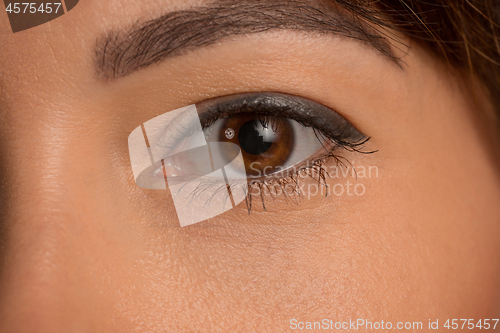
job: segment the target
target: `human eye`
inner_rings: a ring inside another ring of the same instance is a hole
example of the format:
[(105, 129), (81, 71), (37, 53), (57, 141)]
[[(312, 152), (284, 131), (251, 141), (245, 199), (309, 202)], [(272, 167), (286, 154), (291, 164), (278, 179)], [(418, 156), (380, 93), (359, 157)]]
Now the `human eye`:
[[(192, 224), (225, 212), (245, 200), (250, 211), (256, 192), (265, 209), (263, 188), (278, 187), (284, 195), (293, 194), (295, 188), (286, 185), (291, 184), (297, 185), (300, 178), (312, 178), (319, 181), (326, 181), (323, 166), (329, 159), (341, 161), (343, 151), (360, 152), (368, 137), (356, 129), (348, 120), (332, 109), (306, 98), (276, 92), (263, 92), (231, 95), (211, 99), (159, 116), (144, 124), (128, 137), (132, 164), (137, 185), (147, 189), (170, 189), (180, 219), (189, 215), (184, 224)], [(142, 149), (142, 158), (137, 158), (137, 144), (144, 135), (149, 154)], [(207, 211), (199, 217), (192, 217), (194, 207)], [(147, 164), (148, 154), (150, 166), (137, 168), (138, 164)], [(217, 208), (208, 209), (209, 205)]]
[[(226, 142), (234, 144), (240, 148), (243, 156), (247, 181), (251, 184), (280, 182), (330, 157), (335, 157), (338, 150), (359, 151), (361, 147), (368, 139), (343, 117), (332, 109), (311, 100), (296, 96), (279, 93), (250, 93), (222, 97), (203, 102), (198, 104), (202, 126), (207, 142)], [(225, 151), (216, 154), (224, 159)]]

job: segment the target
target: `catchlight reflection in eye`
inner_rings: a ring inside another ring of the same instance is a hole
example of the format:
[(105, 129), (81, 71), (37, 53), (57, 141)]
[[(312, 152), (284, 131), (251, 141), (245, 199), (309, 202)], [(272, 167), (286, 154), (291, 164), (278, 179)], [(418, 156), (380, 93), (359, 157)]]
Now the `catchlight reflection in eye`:
[(302, 168), (305, 162), (309, 163), (314, 157), (318, 160), (333, 156), (333, 151), (339, 148), (353, 150), (366, 141), (366, 137), (355, 129), (350, 123), (331, 109), (305, 99), (277, 93), (253, 93), (217, 98), (166, 113), (151, 120), (136, 128), (129, 136), (129, 150), (134, 179), (139, 187), (146, 189), (170, 190), (181, 226), (191, 225), (219, 215), (233, 208), (246, 199), (250, 184), (288, 178)]

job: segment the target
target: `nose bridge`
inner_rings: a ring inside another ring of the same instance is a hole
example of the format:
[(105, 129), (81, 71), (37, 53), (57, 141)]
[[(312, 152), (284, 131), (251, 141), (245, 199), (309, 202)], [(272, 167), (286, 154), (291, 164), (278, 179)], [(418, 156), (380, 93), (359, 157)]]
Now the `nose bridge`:
[(74, 173), (72, 174), (74, 156), (71, 155), (72, 136), (69, 129), (64, 122), (39, 116), (32, 118), (31, 124), (22, 124), (12, 131), (12, 137), (4, 148), (7, 152), (7, 158), (5, 162), (7, 171), (4, 176), (9, 178), (5, 181), (9, 184), (10, 196), (10, 208), (15, 217), (21, 221), (31, 215), (31, 220), (37, 220), (36, 216), (52, 216), (57, 220), (56, 216), (60, 213), (64, 214), (64, 206), (72, 200), (69, 193), (78, 187)]
[[(3, 242), (2, 251), (3, 263), (0, 275), (0, 317), (7, 327), (10, 320), (25, 321), (40, 327), (53, 327), (60, 322), (59, 318), (71, 318), (71, 312), (84, 306), (84, 297), (77, 296), (82, 289), (91, 294), (92, 289), (84, 286), (90, 259), (86, 257), (81, 245), (88, 243), (90, 227), (84, 223), (92, 221), (89, 211), (83, 212), (75, 202), (86, 200), (88, 183), (82, 182), (83, 177), (76, 172), (75, 164), (78, 160), (74, 147), (74, 136), (70, 135), (71, 130), (64, 122), (34, 117), (32, 124), (23, 124), (13, 132), (2, 148), (6, 153), (2, 162), (4, 171), (2, 175), (7, 193), (3, 198)], [(91, 166), (93, 159), (92, 152), (86, 151), (84, 161)], [(27, 318), (13, 317), (13, 313)], [(86, 218), (82, 218), (82, 214), (87, 214)]]

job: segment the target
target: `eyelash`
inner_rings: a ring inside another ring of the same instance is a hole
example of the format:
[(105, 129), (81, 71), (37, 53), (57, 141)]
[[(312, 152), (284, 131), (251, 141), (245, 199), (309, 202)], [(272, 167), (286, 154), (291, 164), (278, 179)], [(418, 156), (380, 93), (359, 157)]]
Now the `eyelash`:
[[(328, 174), (324, 164), (332, 160), (336, 161), (337, 167), (346, 167), (345, 161), (356, 171), (350, 162), (345, 158), (336, 153), (339, 149), (362, 154), (371, 154), (377, 151), (363, 151), (363, 146), (371, 139), (356, 130), (349, 122), (332, 110), (320, 104), (294, 96), (276, 93), (252, 93), (218, 98), (200, 103), (196, 106), (201, 110), (200, 115), (201, 125), (204, 130), (213, 125), (218, 119), (231, 117), (237, 114), (253, 112), (263, 116), (261, 121), (265, 121), (270, 116), (279, 116), (293, 120), (303, 126), (312, 128), (317, 139), (322, 145), (325, 151), (321, 154), (317, 153), (312, 162), (307, 159), (307, 165), (299, 167), (296, 171), (280, 178), (255, 179), (248, 183), (248, 188), (246, 200), (248, 212), (251, 213), (253, 202), (252, 203), (253, 191), (257, 189), (264, 211), (266, 208), (264, 193), (266, 189), (271, 198), (275, 198), (271, 190), (272, 186), (279, 186), (280, 191), (286, 198), (296, 204), (300, 203), (301, 193), (299, 189), (300, 177), (304, 176), (317, 181), (319, 185), (329, 188), (326, 181)], [(294, 99), (324, 109), (334, 115), (332, 121), (339, 120), (345, 124), (344, 128), (339, 131), (340, 125), (335, 130), (319, 129), (313, 125), (314, 121), (311, 121), (313, 111), (309, 110), (308, 115), (304, 117), (294, 117), (295, 112), (292, 108), (288, 108), (288, 112), (284, 112), (283, 103), (277, 103), (279, 107), (265, 102), (267, 97), (271, 98)], [(252, 105), (252, 98), (262, 99)], [(292, 184), (291, 192), (286, 190)], [(329, 191), (325, 191), (327, 196)]]

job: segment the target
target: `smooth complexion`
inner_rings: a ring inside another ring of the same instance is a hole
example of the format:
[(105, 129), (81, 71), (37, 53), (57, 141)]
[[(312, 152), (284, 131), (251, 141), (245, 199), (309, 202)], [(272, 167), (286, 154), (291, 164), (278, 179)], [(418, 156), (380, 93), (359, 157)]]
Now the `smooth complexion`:
[[(352, 39), (303, 32), (277, 31), (234, 38), (178, 56), (108, 83), (95, 75), (93, 56), (96, 39), (110, 29), (126, 27), (140, 18), (198, 5), (204, 1), (85, 1), (60, 19), (21, 33), (11, 34), (6, 15), (0, 15), (0, 157), (2, 176), (2, 268), (0, 278), (0, 332), (137, 331), (286, 331), (292, 318), (302, 322), (329, 319), (340, 321), (362, 318), (395, 322), (498, 317), (500, 270), (500, 179), (477, 109), (491, 108), (483, 95), (469, 96), (470, 86), (413, 42), (407, 53), (394, 49), (404, 62), (401, 68), (376, 51)], [(365, 148), (379, 152), (369, 155), (344, 152), (343, 156), (356, 166), (377, 166), (378, 177), (359, 179), (333, 179), (328, 182), (361, 182), (367, 190), (363, 196), (314, 196), (296, 206), (280, 198), (268, 203), (266, 212), (257, 205), (249, 216), (245, 205), (197, 226), (179, 228), (167, 192), (142, 190), (134, 184), (127, 148), (127, 136), (136, 126), (165, 112), (215, 97), (247, 92), (279, 92), (309, 98), (339, 112), (371, 139)]]

